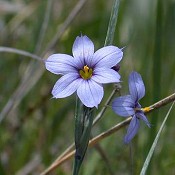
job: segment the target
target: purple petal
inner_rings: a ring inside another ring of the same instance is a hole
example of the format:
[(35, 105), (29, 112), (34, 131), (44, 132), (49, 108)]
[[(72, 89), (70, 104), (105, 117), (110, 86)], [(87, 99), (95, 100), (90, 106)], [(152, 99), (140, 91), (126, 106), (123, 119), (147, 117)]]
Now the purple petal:
[(125, 95), (127, 96), (122, 96), (117, 98), (113, 100), (112, 104), (112, 108), (115, 113), (121, 116), (126, 117), (130, 116), (134, 114), (135, 114), (134, 107), (135, 104), (133, 100), (130, 95)]
[(129, 77), (129, 88), (130, 94), (135, 101), (137, 101), (144, 97), (145, 93), (145, 88), (141, 75), (136, 72), (132, 72)]
[(100, 103), (102, 99), (104, 94), (103, 87), (95, 82), (91, 80), (85, 80), (80, 84), (82, 85), (78, 88), (77, 93), (78, 96), (84, 105), (88, 107), (94, 107), (94, 105), (97, 109), (99, 103)]
[(75, 62), (74, 63), (74, 58), (72, 56), (64, 54), (54, 54), (50, 56), (49, 56), (47, 60), (45, 62), (46, 69), (51, 72), (55, 74), (63, 74), (63, 75), (68, 73), (75, 72), (76, 72), (76, 68), (77, 66)]
[(123, 54), (122, 50), (117, 47), (113, 46), (108, 46), (104, 47), (98, 50), (94, 53), (93, 59), (92, 62), (93, 60), (93, 65), (99, 67), (106, 67), (110, 68), (114, 66), (120, 62), (123, 56)]
[(61, 77), (56, 83), (53, 88), (52, 93), (53, 97), (56, 98), (63, 98), (69, 96), (75, 92), (80, 85), (80, 84), (82, 81), (82, 80), (77, 73), (71, 73), (67, 74)]
[(98, 83), (109, 83), (120, 82), (120, 75), (118, 74), (119, 73), (111, 69), (107, 68), (98, 68), (94, 70), (93, 75), (91, 79), (97, 82)]
[(86, 36), (80, 36), (79, 38), (79, 36), (75, 39), (72, 50), (74, 58), (79, 60), (81, 62), (81, 66), (84, 66), (86, 63), (89, 67), (90, 65), (90, 63), (94, 53), (94, 45), (92, 41)]
[(139, 120), (135, 115), (133, 116), (128, 128), (127, 133), (125, 136), (124, 141), (127, 145), (128, 144), (136, 134), (138, 131), (140, 125)]
[(145, 117), (144, 113), (140, 112), (138, 112), (137, 111), (136, 116), (144, 121), (148, 127), (151, 127), (151, 125), (148, 120), (146, 116)]

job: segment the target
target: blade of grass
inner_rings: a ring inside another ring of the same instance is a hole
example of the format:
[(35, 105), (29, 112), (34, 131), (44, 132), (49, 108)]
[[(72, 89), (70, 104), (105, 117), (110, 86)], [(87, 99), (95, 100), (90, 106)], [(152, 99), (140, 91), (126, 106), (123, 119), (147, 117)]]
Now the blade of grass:
[(40, 29), (38, 40), (35, 48), (35, 53), (40, 53), (40, 51), (42, 47), (43, 42), (45, 35), (46, 32), (48, 27), (49, 21), (50, 16), (52, 8), (53, 0), (47, 0), (46, 11), (44, 18), (44, 20), (41, 27), (41, 31)]
[[(152, 71), (153, 77), (153, 100), (156, 100), (160, 98), (161, 90), (161, 69), (162, 63), (161, 65), (162, 52), (161, 54), (162, 48), (162, 20), (163, 8), (163, 4), (162, 0), (158, 1), (157, 2), (157, 9), (156, 22), (155, 41), (154, 45), (153, 60), (153, 73)], [(150, 144), (148, 145), (151, 145), (156, 134), (158, 119), (158, 117), (159, 113), (157, 112), (154, 114), (153, 115), (157, 117), (152, 117), (151, 123), (155, 126), (154, 127), (152, 131), (150, 131)], [(160, 88), (157, 88), (158, 87)]]
[(110, 21), (109, 22), (108, 29), (105, 42), (105, 46), (110, 45), (113, 43), (114, 36), (116, 28), (117, 20), (118, 16), (118, 12), (120, 0), (115, 0), (113, 6), (111, 13)]
[(149, 164), (150, 164), (151, 159), (155, 150), (157, 144), (160, 137), (160, 135), (163, 129), (168, 118), (173, 106), (174, 105), (175, 101), (174, 101), (169, 110), (168, 111), (168, 112), (164, 120), (163, 121), (161, 126), (152, 145), (150, 149), (146, 159), (143, 165), (140, 175), (145, 175), (147, 169)]
[(7, 47), (0, 47), (0, 52), (13, 53), (25, 56), (25, 57), (29, 57), (36, 60), (40, 61), (44, 60), (42, 58), (36, 55), (26, 51), (13, 48)]

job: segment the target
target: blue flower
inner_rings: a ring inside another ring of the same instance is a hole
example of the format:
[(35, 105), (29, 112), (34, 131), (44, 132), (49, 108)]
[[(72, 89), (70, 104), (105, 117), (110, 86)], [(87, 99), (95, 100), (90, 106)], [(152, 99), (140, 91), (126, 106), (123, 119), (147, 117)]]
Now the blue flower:
[(120, 62), (123, 56), (122, 50), (117, 47), (113, 46), (109, 46), (103, 47), (94, 53), (94, 45), (92, 41), (86, 36), (79, 36), (75, 39), (72, 50), (73, 56), (65, 54), (54, 54), (49, 57), (45, 62), (46, 69), (51, 72), (57, 74), (63, 75), (56, 83), (53, 88), (52, 92), (53, 98), (63, 98), (72, 95), (76, 90), (78, 96), (84, 105), (88, 107), (98, 107), (98, 105), (101, 101), (103, 97), (104, 93), (103, 89), (102, 84), (120, 82), (120, 75), (115, 71), (111, 68)]
[(129, 77), (129, 89), (130, 95), (122, 96), (115, 99), (114, 100), (112, 103), (112, 108), (116, 114), (121, 115), (119, 116), (125, 117), (132, 116), (132, 119), (129, 125), (126, 136), (125, 135), (124, 141), (125, 143), (129, 143), (136, 134), (138, 131), (140, 124), (139, 119), (141, 119), (146, 123), (148, 127), (150, 127), (150, 123), (149, 122), (144, 114), (144, 110), (142, 110), (140, 103), (139, 105), (139, 100), (144, 97), (145, 93), (145, 88), (141, 75), (136, 72), (132, 72)]

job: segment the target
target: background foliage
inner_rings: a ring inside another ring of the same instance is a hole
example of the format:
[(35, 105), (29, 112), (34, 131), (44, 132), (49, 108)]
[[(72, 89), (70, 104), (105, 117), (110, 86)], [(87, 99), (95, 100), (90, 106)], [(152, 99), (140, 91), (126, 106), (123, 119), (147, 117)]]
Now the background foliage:
[[(50, 92), (58, 77), (45, 70), (43, 62), (39, 61), (14, 53), (4, 52), (4, 49), (0, 49), (0, 112), (1, 110), (0, 118), (3, 118), (0, 124), (0, 175), (12, 175), (39, 174), (47, 167), (73, 142), (75, 95), (68, 98), (56, 100), (52, 99)], [(105, 39), (113, 1), (97, 0), (88, 0), (81, 8), (79, 14), (73, 14), (72, 11), (76, 4), (85, 1), (71, 0), (4, 0), (0, 2), (0, 45), (18, 49), (33, 53), (43, 58), (53, 53), (66, 53), (71, 54), (72, 44), (77, 35), (84, 34), (91, 38), (97, 49), (103, 46)], [(129, 1), (125, 0), (121, 0), (115, 37), (113, 44), (121, 48), (125, 46), (124, 53), (124, 57), (121, 63), (120, 73), (122, 77), (122, 94), (128, 94), (128, 75), (133, 69), (142, 75), (146, 88), (146, 96), (141, 102), (143, 106), (147, 106), (169, 95), (174, 92), (175, 82), (175, 61), (174, 57), (175, 53), (175, 0), (159, 0), (155, 1), (147, 0), (135, 0)], [(123, 137), (126, 132), (126, 128), (121, 130), (115, 134), (102, 141), (95, 147), (89, 149), (82, 167), (81, 173), (85, 175), (98, 174), (129, 174), (132, 168), (135, 175), (139, 173), (155, 135), (167, 111), (168, 107), (164, 107), (149, 115), (149, 119), (152, 125), (151, 130), (142, 124), (138, 135), (133, 140), (132, 146), (133, 164), (131, 160), (130, 147), (123, 144)], [(175, 153), (174, 143), (175, 126), (174, 128), (175, 119), (172, 112), (170, 117), (159, 141), (159, 143), (150, 165), (148, 174), (175, 174)], [(103, 117), (93, 129), (92, 134), (94, 136), (106, 130), (123, 119), (117, 116), (112, 111), (110, 106)], [(60, 166), (53, 174), (58, 174), (63, 175), (70, 174), (72, 169), (72, 159)], [(113, 85), (105, 85), (105, 96), (102, 103), (99, 108), (100, 110), (113, 88)], [(67, 25), (67, 18), (69, 19), (73, 17), (71, 23)], [(49, 45), (53, 38), (56, 40)]]

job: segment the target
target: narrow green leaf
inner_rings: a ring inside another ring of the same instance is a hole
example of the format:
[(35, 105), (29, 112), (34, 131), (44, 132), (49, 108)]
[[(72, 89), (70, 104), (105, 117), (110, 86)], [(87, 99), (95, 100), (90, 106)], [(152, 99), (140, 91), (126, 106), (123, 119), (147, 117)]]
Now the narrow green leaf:
[[(164, 42), (163, 39), (163, 33), (164, 35), (163, 29), (163, 25), (162, 27), (163, 21), (164, 5), (164, 1), (162, 0), (158, 0), (160, 1), (157, 1), (156, 13), (155, 14), (156, 18), (155, 23), (155, 31), (154, 46), (152, 62), (153, 64), (152, 74), (153, 92), (153, 102), (155, 102), (154, 100), (160, 99), (161, 91), (161, 87), (162, 67), (163, 52), (162, 43)], [(151, 122), (154, 126), (154, 127), (150, 133), (149, 135), (150, 139), (150, 140), (148, 144), (149, 147), (152, 143), (156, 135), (157, 125), (160, 117), (159, 116), (159, 110), (151, 115), (155, 117), (151, 117)], [(151, 174), (151, 169), (149, 173)], [(160, 88), (157, 88), (158, 87)]]
[(75, 116), (75, 134), (76, 132), (75, 137), (75, 145), (78, 145), (79, 143), (79, 139), (81, 136), (83, 128), (83, 112), (82, 108), (83, 110), (83, 105), (79, 99), (78, 100), (78, 96), (76, 99), (76, 103)]
[(90, 137), (93, 120), (93, 108), (89, 108), (83, 105), (79, 99), (77, 98), (76, 108), (75, 117), (75, 147), (76, 149), (75, 158), (73, 171), (73, 175), (78, 175), (79, 171), (80, 168), (84, 158), (88, 145)]
[(150, 162), (156, 146), (159, 139), (160, 135), (167, 120), (174, 104), (175, 102), (175, 101), (174, 101), (169, 110), (160, 128), (152, 145), (150, 149), (146, 159), (142, 168), (140, 175), (145, 175), (147, 169)]
[(111, 15), (108, 27), (108, 29), (105, 42), (105, 46), (110, 45), (113, 43), (114, 36), (117, 22), (118, 14), (118, 12), (120, 0), (114, 0), (113, 9), (112, 7)]

